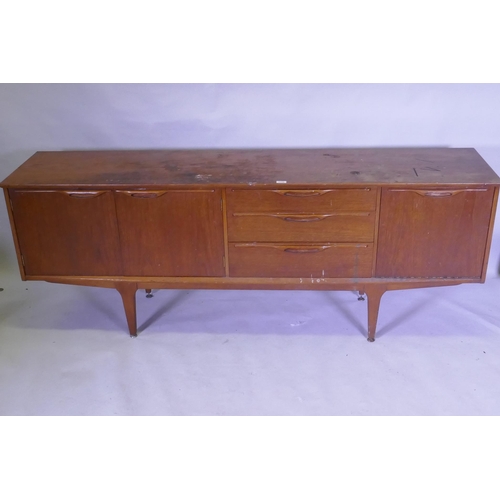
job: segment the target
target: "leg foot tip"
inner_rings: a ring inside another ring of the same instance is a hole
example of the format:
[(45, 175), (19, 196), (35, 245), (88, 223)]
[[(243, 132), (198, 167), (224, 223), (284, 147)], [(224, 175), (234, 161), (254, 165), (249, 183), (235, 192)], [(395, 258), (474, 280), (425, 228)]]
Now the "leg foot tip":
[(367, 340), (369, 342), (374, 342), (375, 340), (375, 338), (372, 338), (368, 337)]

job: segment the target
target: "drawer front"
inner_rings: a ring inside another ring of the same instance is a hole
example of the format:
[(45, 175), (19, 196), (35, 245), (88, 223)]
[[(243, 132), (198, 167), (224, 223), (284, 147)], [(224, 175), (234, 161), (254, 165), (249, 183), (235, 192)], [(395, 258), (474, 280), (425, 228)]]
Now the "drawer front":
[(285, 190), (259, 190), (227, 189), (228, 213), (245, 211), (306, 212), (353, 211), (372, 211), (376, 208), (377, 188), (363, 188), (355, 189), (341, 188), (337, 189)]
[(351, 244), (343, 243), (301, 244), (231, 243), (229, 247), (229, 274), (233, 277), (285, 277), (308, 278), (362, 278), (371, 276), (372, 262), (372, 244)]
[(327, 213), (303, 214), (281, 213), (235, 212), (228, 214), (228, 239), (232, 242), (249, 242), (253, 241), (268, 242), (286, 242), (290, 241), (305, 242), (372, 242), (374, 237), (375, 212), (336, 213), (332, 212)]

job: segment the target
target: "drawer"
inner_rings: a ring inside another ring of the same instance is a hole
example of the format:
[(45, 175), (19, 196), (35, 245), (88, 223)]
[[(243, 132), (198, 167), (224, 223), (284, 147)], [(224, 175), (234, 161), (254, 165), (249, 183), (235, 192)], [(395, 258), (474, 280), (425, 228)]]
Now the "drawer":
[(308, 278), (331, 278), (370, 277), (372, 272), (373, 247), (371, 243), (361, 244), (345, 243), (298, 244), (252, 243), (231, 243), (229, 247), (229, 276), (234, 277), (285, 277)]
[(299, 190), (290, 189), (262, 190), (227, 189), (227, 200), (228, 212), (256, 211), (285, 212), (299, 212), (346, 211), (370, 211), (375, 210), (377, 201), (377, 188), (339, 188), (337, 189), (321, 189)]
[(256, 241), (265, 242), (286, 242), (290, 241), (305, 242), (372, 242), (374, 237), (375, 212), (367, 212), (338, 213), (334, 212), (310, 214), (239, 212), (228, 214), (228, 240), (234, 242)]

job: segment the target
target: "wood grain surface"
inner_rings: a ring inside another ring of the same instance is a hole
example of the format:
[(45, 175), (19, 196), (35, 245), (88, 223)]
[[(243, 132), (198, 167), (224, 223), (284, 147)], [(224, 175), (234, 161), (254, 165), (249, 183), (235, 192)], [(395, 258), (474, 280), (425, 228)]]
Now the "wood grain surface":
[(29, 186), (92, 187), (147, 187), (176, 185), (181, 186), (204, 186), (218, 184), (241, 186), (277, 186), (281, 189), (293, 186), (357, 185), (420, 184), (499, 184), (500, 180), (476, 151), (471, 148), (352, 148), (348, 149), (274, 149), (170, 150), (81, 151), (37, 152), (0, 185), (4, 187)]

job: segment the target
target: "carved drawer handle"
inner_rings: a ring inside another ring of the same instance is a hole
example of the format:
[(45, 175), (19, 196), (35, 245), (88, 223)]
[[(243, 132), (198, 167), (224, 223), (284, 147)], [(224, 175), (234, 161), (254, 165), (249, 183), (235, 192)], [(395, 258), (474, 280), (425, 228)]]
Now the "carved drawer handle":
[(272, 248), (289, 252), (306, 253), (311, 253), (333, 248), (369, 248), (370, 244), (350, 243), (327, 243), (320, 245), (293, 245), (293, 243), (289, 244), (270, 243), (260, 242), (255, 242), (251, 243), (231, 243), (237, 248)]
[(64, 193), (73, 198), (94, 198), (104, 194), (105, 191), (65, 191)]
[(317, 253), (325, 250), (326, 249), (330, 248), (330, 246), (323, 246), (319, 247), (307, 247), (309, 248), (304, 247), (300, 248), (296, 247), (292, 247), (286, 248), (285, 247), (284, 252), (293, 253)]
[(274, 193), (285, 196), (296, 197), (303, 197), (320, 196), (332, 191), (333, 190), (286, 190), (273, 190)]
[(330, 217), (341, 216), (345, 216), (356, 217), (360, 216), (367, 217), (371, 215), (371, 212), (333, 212), (325, 214), (289, 214), (277, 213), (255, 212), (237, 212), (232, 214), (233, 217), (260, 216), (279, 218), (279, 219), (290, 222), (311, 222), (320, 221)]
[(322, 215), (324, 216), (304, 217), (299, 217), (291, 216), (283, 217), (282, 220), (289, 222), (311, 222), (320, 221), (329, 216), (325, 215)]
[(423, 192), (416, 192), (419, 194), (428, 197), (450, 197), (460, 192), (458, 191), (425, 191)]
[[(303, 197), (320, 196), (332, 192), (341, 190), (343, 189), (316, 189), (312, 190), (273, 190), (271, 191), (282, 196), (297, 197)], [(371, 191), (371, 188), (356, 188), (352, 189), (349, 189), (350, 192), (354, 190), (359, 191)]]

